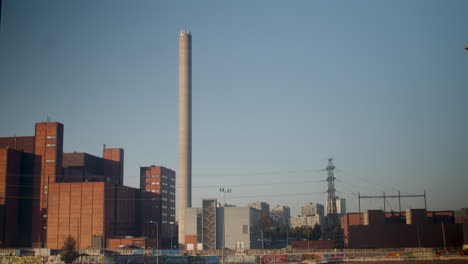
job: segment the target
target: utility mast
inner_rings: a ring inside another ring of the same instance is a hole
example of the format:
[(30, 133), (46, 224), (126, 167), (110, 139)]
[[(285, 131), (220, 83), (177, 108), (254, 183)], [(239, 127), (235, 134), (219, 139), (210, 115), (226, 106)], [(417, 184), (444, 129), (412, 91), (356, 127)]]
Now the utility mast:
[(335, 179), (334, 173), (335, 167), (333, 164), (333, 158), (328, 158), (328, 165), (325, 170), (327, 171), (327, 179), (328, 187), (327, 191), (328, 195), (327, 204), (327, 222), (326, 220), (327, 225), (325, 233), (323, 236), (324, 239), (329, 239), (333, 240), (336, 248), (342, 248), (344, 245), (342, 229), (340, 227), (340, 218), (337, 212), (337, 208), (336, 197), (335, 193), (336, 191), (334, 184)]
[(327, 206), (327, 214), (336, 214), (337, 212), (336, 199), (335, 192), (334, 181), (336, 178), (334, 176), (334, 171), (335, 167), (333, 164), (333, 158), (329, 158), (328, 161), (328, 165), (326, 169), (327, 173), (327, 177), (326, 181), (328, 182), (328, 187), (327, 191), (328, 195)]
[(328, 195), (327, 204), (327, 213), (328, 223), (329, 227), (333, 227), (337, 225), (338, 223), (338, 219), (337, 210), (335, 190), (334, 183), (335, 178), (334, 173), (335, 166), (333, 164), (333, 158), (329, 158), (328, 161), (328, 165), (326, 169), (327, 173), (327, 177), (326, 181), (328, 182), (328, 187), (327, 191)]

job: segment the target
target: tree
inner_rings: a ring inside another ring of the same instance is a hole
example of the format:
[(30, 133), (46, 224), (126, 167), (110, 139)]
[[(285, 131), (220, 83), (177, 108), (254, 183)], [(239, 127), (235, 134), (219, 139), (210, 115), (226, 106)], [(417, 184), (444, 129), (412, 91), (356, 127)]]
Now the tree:
[(273, 222), (270, 216), (269, 215), (261, 214), (261, 219), (260, 217), (262, 231), (265, 233), (271, 231), (271, 229), (273, 226)]
[(320, 226), (317, 224), (316, 224), (311, 232), (310, 239), (311, 240), (319, 240), (320, 238), (322, 233), (321, 230)]
[(76, 249), (76, 242), (75, 240), (70, 234), (64, 242), (63, 248), (61, 252), (60, 253), (60, 260), (68, 264), (70, 264), (74, 261), (79, 257), (79, 253)]

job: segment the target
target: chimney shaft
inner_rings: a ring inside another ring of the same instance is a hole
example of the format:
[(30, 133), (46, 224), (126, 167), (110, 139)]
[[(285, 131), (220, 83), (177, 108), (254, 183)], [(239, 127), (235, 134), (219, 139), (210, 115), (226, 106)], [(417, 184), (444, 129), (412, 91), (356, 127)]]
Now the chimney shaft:
[(178, 215), (179, 248), (185, 248), (185, 209), (191, 207), (191, 191), (192, 187), (191, 180), (191, 74), (191, 36), (190, 32), (186, 30), (181, 30), (179, 38), (179, 126), (178, 153), (179, 157), (178, 166), (178, 207), (177, 211)]

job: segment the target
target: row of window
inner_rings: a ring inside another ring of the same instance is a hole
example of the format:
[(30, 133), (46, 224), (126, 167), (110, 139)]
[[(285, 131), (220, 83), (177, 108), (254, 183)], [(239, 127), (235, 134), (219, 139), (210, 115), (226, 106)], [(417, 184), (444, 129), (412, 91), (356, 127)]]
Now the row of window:
[(143, 192), (147, 192), (160, 193), (160, 190), (140, 190)]
[(144, 178), (158, 178), (161, 176), (157, 175), (151, 175), (147, 176), (141, 176)]
[(158, 185), (161, 183), (157, 182), (144, 182), (143, 185)]

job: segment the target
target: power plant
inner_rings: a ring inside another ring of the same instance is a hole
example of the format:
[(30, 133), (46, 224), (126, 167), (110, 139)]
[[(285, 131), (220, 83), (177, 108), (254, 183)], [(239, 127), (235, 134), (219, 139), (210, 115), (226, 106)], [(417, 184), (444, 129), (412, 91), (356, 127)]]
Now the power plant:
[(179, 37), (179, 124), (178, 153), (179, 157), (178, 164), (178, 208), (177, 206), (179, 230), (178, 231), (179, 246), (182, 247), (185, 245), (185, 209), (191, 207), (192, 184), (191, 177), (191, 91), (191, 33), (187, 30), (181, 30)]

